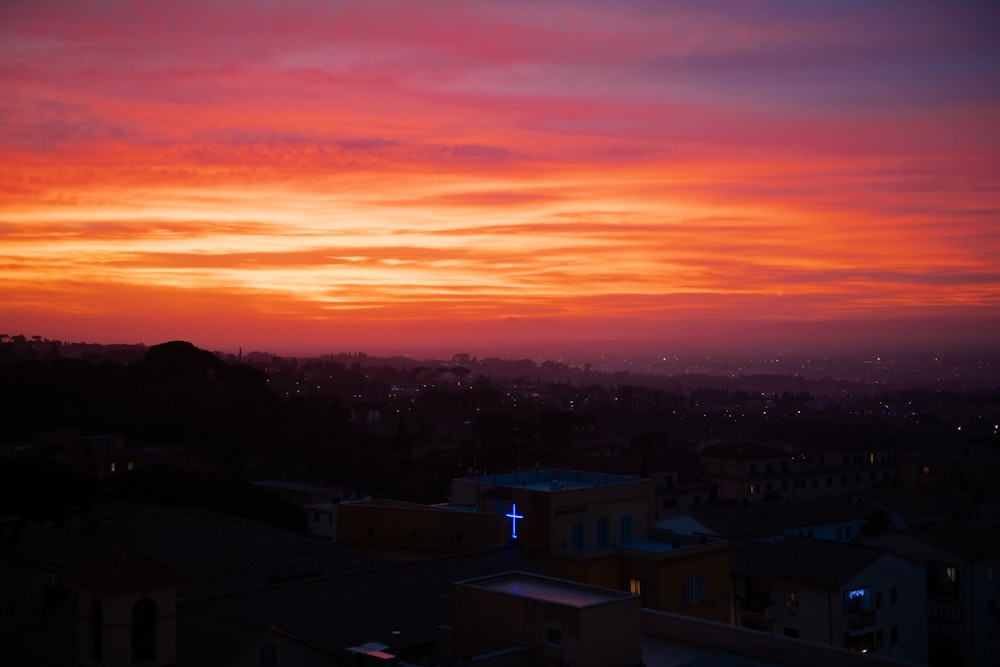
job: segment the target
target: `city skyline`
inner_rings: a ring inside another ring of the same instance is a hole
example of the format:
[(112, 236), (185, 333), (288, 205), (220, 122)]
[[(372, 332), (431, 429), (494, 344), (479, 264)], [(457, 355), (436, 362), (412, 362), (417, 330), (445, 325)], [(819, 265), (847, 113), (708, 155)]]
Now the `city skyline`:
[(183, 339), (213, 350), (259, 349), (285, 353), (533, 350), (636, 346), (966, 345), (1000, 340), (1000, 195), (998, 9), (984, 5), (759, 2), (709, 7), (657, 2), (553, 2), (524, 3), (101, 4), (5, 3), (0, 9), (0, 80), (6, 93), (0, 113), (0, 279), (4, 283), (3, 320), (8, 333), (107, 343)]

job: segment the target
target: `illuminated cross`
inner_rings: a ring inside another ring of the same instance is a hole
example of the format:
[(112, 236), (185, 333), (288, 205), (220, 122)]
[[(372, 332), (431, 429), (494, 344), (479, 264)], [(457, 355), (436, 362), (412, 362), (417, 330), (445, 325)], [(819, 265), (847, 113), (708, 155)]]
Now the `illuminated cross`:
[(523, 515), (519, 515), (516, 510), (516, 502), (512, 506), (512, 511), (504, 516), (506, 516), (512, 520), (512, 539), (517, 539), (516, 526), (516, 521), (519, 519), (524, 519)]

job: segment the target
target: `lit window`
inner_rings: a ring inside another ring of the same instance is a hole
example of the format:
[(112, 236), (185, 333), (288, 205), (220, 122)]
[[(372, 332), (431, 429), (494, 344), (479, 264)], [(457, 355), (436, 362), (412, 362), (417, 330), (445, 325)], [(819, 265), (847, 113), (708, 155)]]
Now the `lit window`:
[(947, 566), (945, 569), (945, 573), (948, 580), (952, 583), (957, 583), (957, 568), (953, 566)]
[(133, 461), (129, 461), (127, 464), (127, 469), (130, 471), (134, 470), (134, 463)]
[(794, 609), (799, 607), (799, 595), (797, 591), (785, 591), (785, 603), (786, 607)]
[(115, 472), (116, 470), (116, 465), (113, 461), (111, 464), (110, 462), (110, 472)]
[(629, 582), (629, 590), (631, 594), (641, 595), (641, 580), (632, 578)]

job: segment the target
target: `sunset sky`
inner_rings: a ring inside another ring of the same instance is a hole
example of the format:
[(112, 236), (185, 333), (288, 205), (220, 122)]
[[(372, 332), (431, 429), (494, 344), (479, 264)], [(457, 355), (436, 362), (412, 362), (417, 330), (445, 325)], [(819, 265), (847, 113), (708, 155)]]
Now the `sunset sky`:
[(61, 2), (6, 0), (0, 4), (0, 331), (73, 341), (153, 344), (179, 338), (210, 349), (291, 352), (530, 352), (533, 346), (709, 345), (813, 343), (1000, 339), (1000, 5), (991, 2), (847, 1), (632, 2), (578, 1)]

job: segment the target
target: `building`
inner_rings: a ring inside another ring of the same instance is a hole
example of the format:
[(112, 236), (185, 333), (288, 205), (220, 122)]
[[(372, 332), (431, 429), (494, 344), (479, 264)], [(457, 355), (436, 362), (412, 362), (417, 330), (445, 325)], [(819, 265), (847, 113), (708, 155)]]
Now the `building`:
[(688, 514), (657, 522), (657, 526), (683, 533), (735, 540), (776, 541), (787, 535), (845, 542), (859, 538), (876, 510), (866, 504), (859, 503), (846, 496), (753, 503), (730, 504), (691, 510)]
[[(534, 667), (561, 659), (583, 661), (593, 653), (607, 664), (644, 664), (648, 667), (711, 667), (737, 664), (758, 667), (879, 667), (890, 664), (877, 658), (680, 614), (637, 608), (646, 592), (608, 590), (552, 578), (539, 563), (514, 545), (442, 555), (415, 561), (389, 562), (322, 540), (296, 535), (214, 513), (118, 503), (101, 509), (83, 532), (55, 531), (0, 549), (0, 593), (45, 601), (28, 609), (11, 625), (0, 628), (0, 663), (14, 667), (93, 666), (98, 645), (102, 664), (112, 664), (124, 656), (129, 665), (177, 664), (187, 667), (254, 667), (291, 664), (300, 667), (415, 666), (453, 667), (466, 657), (482, 667)], [(500, 614), (511, 623), (501, 634), (491, 614), (500, 603), (517, 612)], [(497, 649), (474, 643), (487, 634), (504, 635)], [(479, 596), (505, 600), (485, 605)], [(683, 577), (672, 586), (687, 588)], [(613, 645), (615, 656), (600, 652)], [(23, 579), (25, 587), (7, 586)]]
[(895, 450), (892, 446), (877, 446), (859, 442), (848, 442), (794, 451), (751, 442), (718, 444), (703, 448), (700, 453), (701, 477), (715, 483), (717, 500), (757, 502), (763, 500), (813, 498), (848, 494), (892, 483), (897, 478)]
[(928, 653), (931, 665), (964, 665), (968, 667), (983, 667), (1000, 663), (1000, 532), (1000, 523), (963, 524), (949, 521), (925, 525), (873, 538), (869, 543), (918, 560), (926, 578), (925, 597), (920, 602), (926, 613)]
[(637, 595), (520, 572), (509, 572), (498, 575), (458, 582), (455, 591), (456, 615), (455, 643), (458, 659), (520, 649), (532, 654), (531, 665), (541, 667), (573, 664), (578, 667), (634, 667), (642, 662), (641, 604)]
[(76, 576), (71, 585), (76, 588), (79, 620), (78, 633), (78, 659), (81, 666), (127, 667), (136, 664), (152, 667), (176, 665), (177, 603), (176, 587), (179, 574), (150, 557), (125, 546), (119, 546)]
[(681, 535), (654, 528), (654, 483), (651, 479), (562, 469), (549, 469), (455, 479), (450, 504), (432, 507), (394, 501), (374, 501), (339, 505), (338, 543), (385, 555), (396, 553), (408, 558), (427, 557), (436, 553), (487, 548), (512, 543), (556, 577), (638, 594), (645, 606), (723, 622), (730, 621), (728, 547), (723, 540)]
[(857, 544), (845, 544), (820, 540), (788, 537), (774, 543), (742, 542), (732, 544), (732, 562), (734, 598), (734, 615), (737, 625), (778, 635), (920, 663), (927, 661), (926, 587), (924, 568), (919, 564), (881, 549)]

